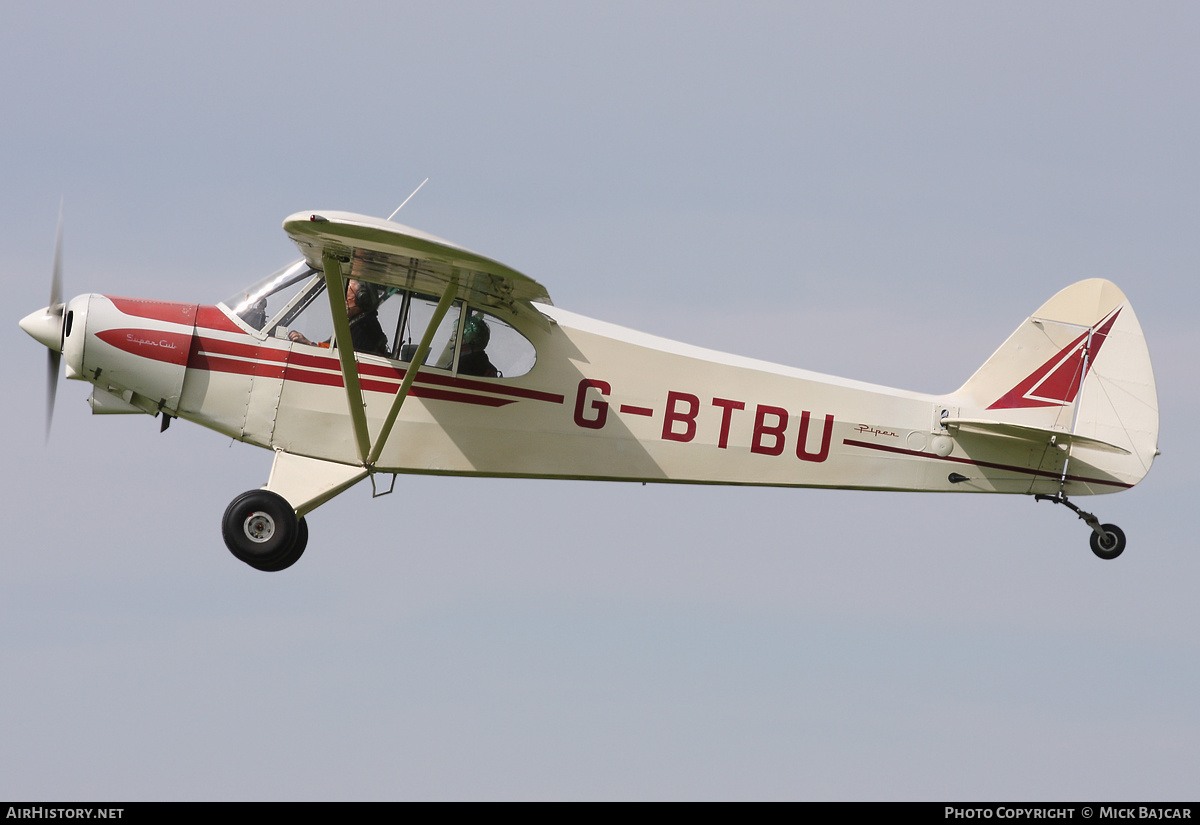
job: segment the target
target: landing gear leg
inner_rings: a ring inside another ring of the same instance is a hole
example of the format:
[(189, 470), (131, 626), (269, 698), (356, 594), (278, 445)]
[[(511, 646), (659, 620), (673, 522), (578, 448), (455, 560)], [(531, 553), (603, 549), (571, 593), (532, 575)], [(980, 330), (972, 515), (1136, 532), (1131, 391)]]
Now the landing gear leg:
[(226, 545), (235, 557), (256, 569), (271, 572), (285, 569), (295, 563), (303, 553), (308, 539), (307, 524), (303, 518), (298, 519), (290, 503), (280, 495), (266, 490), (253, 490), (242, 494), (233, 500), (225, 512), (222, 523), (222, 532)]
[(1114, 559), (1122, 553), (1126, 545), (1126, 538), (1121, 528), (1113, 524), (1101, 524), (1093, 514), (1084, 511), (1070, 502), (1065, 495), (1060, 493), (1053, 495), (1035, 494), (1035, 501), (1048, 501), (1068, 507), (1091, 528), (1090, 546), (1095, 555), (1106, 560)]

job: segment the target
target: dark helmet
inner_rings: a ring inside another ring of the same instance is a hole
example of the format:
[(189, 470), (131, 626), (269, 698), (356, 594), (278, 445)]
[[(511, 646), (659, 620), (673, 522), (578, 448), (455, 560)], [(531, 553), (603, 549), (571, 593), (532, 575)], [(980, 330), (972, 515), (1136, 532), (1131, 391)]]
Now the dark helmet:
[(355, 279), (354, 282), (357, 285), (354, 292), (355, 305), (364, 313), (368, 313), (377, 309), (379, 305), (379, 297), (374, 286), (365, 282)]
[(486, 348), (490, 340), (490, 328), (480, 315), (470, 315), (465, 322), (463, 336), (464, 343), (479, 349)]

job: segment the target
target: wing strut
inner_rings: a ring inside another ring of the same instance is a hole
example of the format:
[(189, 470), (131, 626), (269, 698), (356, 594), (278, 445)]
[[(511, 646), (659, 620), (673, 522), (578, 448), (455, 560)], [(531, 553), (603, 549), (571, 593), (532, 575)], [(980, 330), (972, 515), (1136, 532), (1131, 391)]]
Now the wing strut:
[(366, 462), (371, 467), (378, 459), (385, 445), (405, 399), (430, 349), (436, 331), (458, 293), (458, 274), (452, 276), (431, 318), (403, 380)]
[(341, 266), (337, 256), (329, 251), (324, 251), (322, 257), (324, 274), (334, 328), (334, 334), (355, 437), (359, 461), (365, 465), (370, 451), (370, 442), (365, 412), (365, 406), (358, 375), (345, 298), (346, 286), (341, 279)]

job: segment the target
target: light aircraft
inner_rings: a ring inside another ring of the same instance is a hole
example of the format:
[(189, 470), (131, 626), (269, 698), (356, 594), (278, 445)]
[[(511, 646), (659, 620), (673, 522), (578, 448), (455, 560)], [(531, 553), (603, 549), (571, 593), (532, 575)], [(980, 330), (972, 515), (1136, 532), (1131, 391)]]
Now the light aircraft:
[(48, 423), (61, 359), (68, 377), (92, 383), (91, 408), (95, 414), (136, 413), (188, 420), (275, 453), (267, 484), (234, 498), (222, 518), (223, 538), (234, 556), (260, 571), (281, 571), (296, 562), (308, 543), (307, 513), (368, 477), (377, 496), (393, 491), (397, 473), (922, 491), (1024, 494), (1070, 507), (1091, 528), (1090, 547), (1102, 559), (1116, 558), (1127, 545), (1123, 530), (1080, 509), (1067, 497), (1121, 491), (1141, 481), (1157, 455), (1158, 400), (1146, 342), (1131, 305), (1115, 284), (1097, 278), (1070, 285), (1039, 307), (959, 389), (940, 396), (897, 390), (677, 343), (557, 309), (540, 283), (498, 262), (398, 222), (329, 211), (296, 213), (282, 224), (303, 258), (213, 306), (88, 294), (61, 301), (61, 219), (49, 306), (24, 317), (20, 326), (50, 350)]

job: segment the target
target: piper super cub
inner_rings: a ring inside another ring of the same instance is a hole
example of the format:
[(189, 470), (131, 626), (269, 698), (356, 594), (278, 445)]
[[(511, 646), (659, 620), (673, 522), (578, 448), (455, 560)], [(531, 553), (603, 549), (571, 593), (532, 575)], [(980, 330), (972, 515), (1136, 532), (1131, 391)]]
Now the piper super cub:
[(1133, 309), (1115, 284), (1094, 278), (1068, 286), (1044, 304), (956, 391), (937, 396), (892, 389), (685, 345), (559, 310), (539, 282), (463, 247), (394, 222), (341, 212), (301, 212), (282, 224), (304, 257), (215, 306), (86, 294), (62, 303), (57, 250), (49, 306), (22, 319), (21, 327), (50, 350), (50, 408), (61, 358), (68, 378), (91, 382), (93, 413), (141, 413), (184, 419), (275, 452), (267, 485), (234, 498), (224, 514), (221, 531), (232, 554), (257, 570), (279, 571), (295, 563), (307, 545), (306, 514), (363, 479), (400, 473), (1021, 494), (1066, 505), (1091, 527), (1090, 548), (1102, 559), (1116, 558), (1127, 544), (1123, 531), (1081, 510), (1067, 498), (1130, 489), (1146, 475), (1157, 453), (1158, 401), (1147, 345)]

